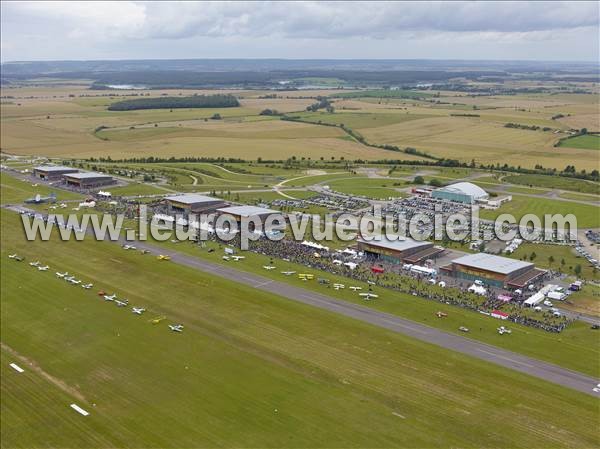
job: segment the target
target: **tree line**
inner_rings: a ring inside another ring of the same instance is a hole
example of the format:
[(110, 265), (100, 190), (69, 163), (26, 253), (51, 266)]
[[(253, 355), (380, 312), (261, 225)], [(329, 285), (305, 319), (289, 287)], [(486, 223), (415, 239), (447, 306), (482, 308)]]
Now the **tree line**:
[(214, 95), (197, 95), (185, 97), (161, 97), (145, 98), (126, 100), (116, 102), (109, 105), (108, 110), (113, 111), (125, 111), (147, 109), (165, 109), (188, 108), (219, 108), (238, 107), (239, 105), (237, 98), (231, 95), (216, 94)]

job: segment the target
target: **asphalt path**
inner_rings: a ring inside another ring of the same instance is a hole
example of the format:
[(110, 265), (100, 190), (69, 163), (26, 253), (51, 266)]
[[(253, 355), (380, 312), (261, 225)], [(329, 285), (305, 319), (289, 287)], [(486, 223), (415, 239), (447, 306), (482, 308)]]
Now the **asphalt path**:
[(172, 262), (186, 266), (264, 291), (361, 321), (429, 343), (474, 357), (592, 395), (600, 397), (600, 395), (592, 390), (600, 383), (598, 379), (545, 362), (461, 336), (450, 333), (367, 307), (340, 300), (299, 287), (227, 266), (207, 261), (172, 250), (161, 248), (146, 242), (136, 241), (128, 243), (134, 245), (139, 249), (147, 250), (154, 254), (170, 255)]
[[(172, 262), (189, 267), (292, 300), (355, 319), (447, 349), (461, 353), (585, 393), (599, 397), (599, 393), (593, 391), (600, 381), (590, 376), (471, 339), (454, 334), (364, 306), (336, 299), (332, 297), (258, 275), (186, 255), (174, 250), (167, 249), (142, 241), (127, 241), (123, 239), (118, 242), (135, 245), (139, 249), (146, 250), (153, 254), (169, 255)], [(5, 208), (17, 212), (30, 209), (19, 206), (10, 206)], [(591, 359), (589, 363), (597, 363)]]

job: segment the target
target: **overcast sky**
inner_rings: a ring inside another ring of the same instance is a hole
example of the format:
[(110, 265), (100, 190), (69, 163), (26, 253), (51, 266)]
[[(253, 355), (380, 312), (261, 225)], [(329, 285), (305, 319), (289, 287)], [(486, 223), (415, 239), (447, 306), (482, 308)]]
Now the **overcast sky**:
[(1, 61), (22, 60), (107, 59), (236, 58), (294, 58), (485, 59), (515, 59), (599, 61), (599, 2), (584, 2), (350, 2), (146, 2), (43, 2), (1, 1)]

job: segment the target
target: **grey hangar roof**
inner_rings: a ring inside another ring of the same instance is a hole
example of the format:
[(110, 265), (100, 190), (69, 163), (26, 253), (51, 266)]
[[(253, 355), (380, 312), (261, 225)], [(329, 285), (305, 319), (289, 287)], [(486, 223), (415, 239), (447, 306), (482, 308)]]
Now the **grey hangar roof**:
[(477, 253), (463, 256), (453, 260), (452, 263), (495, 272), (503, 274), (509, 274), (515, 271), (528, 267), (533, 268), (535, 264), (531, 263), (486, 253)]

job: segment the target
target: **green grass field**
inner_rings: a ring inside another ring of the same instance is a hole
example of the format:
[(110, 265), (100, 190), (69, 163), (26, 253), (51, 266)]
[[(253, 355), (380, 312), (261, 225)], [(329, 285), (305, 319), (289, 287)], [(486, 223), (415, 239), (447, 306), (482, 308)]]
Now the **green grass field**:
[[(2, 204), (12, 204), (21, 203), (26, 199), (35, 197), (36, 193), (42, 196), (47, 196), (52, 193), (56, 194), (57, 201), (83, 199), (83, 195), (63, 190), (50, 187), (43, 182), (31, 181), (23, 181), (5, 173), (0, 173), (0, 185), (1, 183), (0, 195)], [(38, 183), (37, 187), (32, 185)]]
[(561, 147), (575, 148), (579, 149), (600, 150), (600, 135), (594, 134), (586, 134), (566, 139), (561, 141), (559, 145)]
[[(569, 246), (551, 245), (524, 243), (513, 253), (509, 257), (529, 260), (532, 253), (536, 255), (533, 261), (536, 266), (558, 270), (567, 274), (575, 275), (574, 268), (578, 265), (582, 267), (581, 278), (589, 280), (598, 280), (600, 277), (598, 273), (594, 273), (593, 267), (587, 260), (576, 253), (573, 248)], [(552, 262), (549, 257), (553, 258)], [(563, 259), (565, 263), (562, 263)]]
[[(364, 305), (453, 333), (463, 335), (458, 329), (459, 325), (479, 330), (471, 333), (468, 337), (490, 344), (498, 346), (536, 358), (596, 376), (600, 376), (600, 366), (588, 363), (590, 359), (595, 360), (600, 358), (600, 353), (595, 346), (596, 334), (584, 323), (575, 323), (560, 334), (553, 334), (528, 327), (512, 324), (513, 334), (511, 339), (503, 338), (496, 333), (497, 321), (476, 313), (452, 306), (424, 300), (424, 299), (378, 287), (373, 287), (373, 291), (381, 296), (379, 300), (366, 303), (349, 291), (331, 289), (318, 283), (304, 282), (293, 276), (289, 277), (281, 275), (279, 271), (291, 271), (314, 274), (316, 278), (321, 277), (329, 278), (332, 283), (350, 283), (347, 277), (333, 275), (301, 265), (281, 260), (274, 260), (278, 270), (266, 271), (261, 267), (271, 263), (270, 257), (250, 252), (244, 252), (245, 261), (234, 265), (238, 269), (329, 295), (338, 299)], [(223, 249), (212, 242), (207, 242), (206, 249), (201, 249), (195, 244), (177, 244), (153, 241), (157, 245), (176, 250), (189, 255), (225, 265), (231, 263), (223, 260), (219, 251)], [(440, 310), (447, 312), (449, 316), (443, 320), (435, 319), (435, 313)], [(364, 282), (352, 281), (353, 285), (361, 286), (364, 290), (370, 287)], [(439, 287), (429, 286), (429, 290), (439, 293)], [(212, 247), (216, 252), (208, 252)]]
[(492, 220), (502, 214), (512, 214), (518, 222), (523, 215), (531, 213), (541, 218), (543, 226), (543, 219), (545, 214), (574, 214), (577, 218), (577, 225), (581, 228), (593, 228), (600, 227), (600, 208), (597, 206), (571, 202), (567, 201), (558, 201), (547, 198), (534, 198), (517, 195), (513, 195), (512, 201), (507, 202), (495, 210), (480, 210), (480, 217), (484, 219), (488, 219)]
[[(240, 447), (355, 447), (430, 446), (489, 447), (593, 447), (600, 443), (593, 425), (597, 416), (597, 399), (357, 322), (212, 277), (196, 271), (123, 250), (110, 243), (23, 242), (15, 225), (18, 217), (2, 215), (2, 255), (2, 444), (7, 447), (149, 447)], [(97, 285), (89, 292), (69, 285), (47, 273), (41, 273), (24, 263), (6, 262), (8, 251), (16, 251), (29, 258), (41, 258), (55, 270), (67, 270)], [(136, 316), (98, 298), (94, 292), (101, 287), (150, 310), (143, 317)], [(170, 333), (164, 323), (153, 325), (146, 320), (157, 315), (166, 315), (166, 322), (182, 322), (187, 326), (183, 334)], [(92, 413), (85, 418), (67, 408), (74, 401)], [(19, 375), (5, 365), (15, 360), (27, 370)], [(564, 416), (578, 416), (577, 420), (564, 421)], [(538, 432), (551, 425), (553, 432)], [(60, 426), (47, 425), (60, 420)]]
[(530, 174), (526, 175), (511, 175), (503, 177), (503, 181), (508, 183), (547, 188), (554, 189), (560, 189), (593, 194), (600, 195), (600, 183), (596, 182), (557, 176), (535, 175)]
[[(405, 181), (400, 179), (370, 178), (358, 178), (354, 178), (334, 180), (328, 183), (332, 191), (334, 191), (351, 195), (363, 196), (368, 198), (377, 199), (387, 199), (391, 197), (402, 197), (406, 195), (397, 191), (396, 188), (401, 188), (406, 187)], [(395, 182), (400, 185), (394, 186)]]

